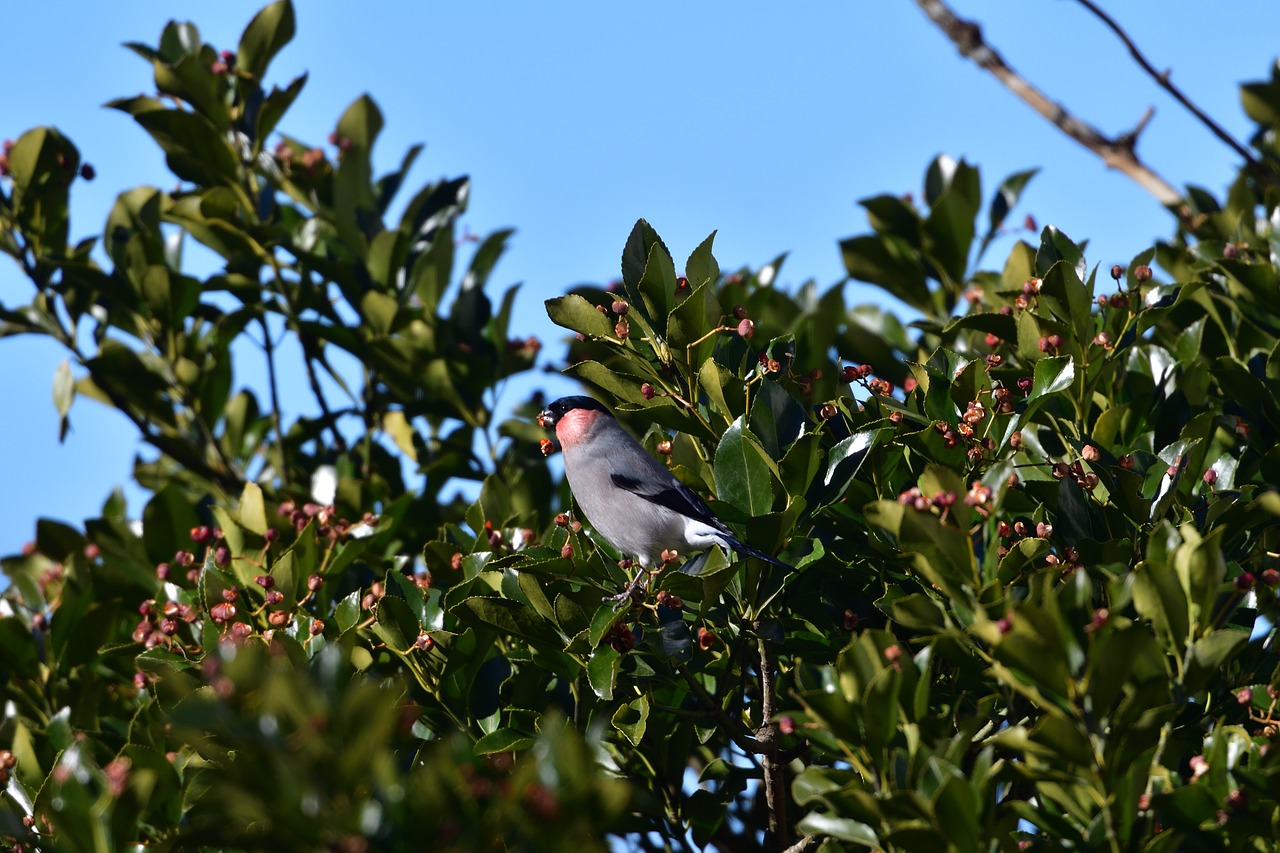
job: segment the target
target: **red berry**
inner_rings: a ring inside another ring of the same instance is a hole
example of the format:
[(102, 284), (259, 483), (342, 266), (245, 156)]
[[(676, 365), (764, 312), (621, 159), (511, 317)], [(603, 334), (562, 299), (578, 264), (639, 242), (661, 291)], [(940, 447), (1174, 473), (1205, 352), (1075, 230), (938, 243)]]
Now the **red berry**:
[(210, 610), (210, 615), (216, 623), (222, 624), (235, 618), (237, 611), (235, 605), (228, 602), (224, 602), (214, 605)]

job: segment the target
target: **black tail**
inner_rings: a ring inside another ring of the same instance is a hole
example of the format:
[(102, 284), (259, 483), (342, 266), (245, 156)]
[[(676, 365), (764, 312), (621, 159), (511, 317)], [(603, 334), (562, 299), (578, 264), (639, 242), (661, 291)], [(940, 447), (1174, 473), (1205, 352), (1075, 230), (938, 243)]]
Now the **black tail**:
[(783, 568), (795, 570), (794, 566), (779, 560), (769, 555), (735, 539), (730, 539), (728, 543), (731, 548), (737, 552)]

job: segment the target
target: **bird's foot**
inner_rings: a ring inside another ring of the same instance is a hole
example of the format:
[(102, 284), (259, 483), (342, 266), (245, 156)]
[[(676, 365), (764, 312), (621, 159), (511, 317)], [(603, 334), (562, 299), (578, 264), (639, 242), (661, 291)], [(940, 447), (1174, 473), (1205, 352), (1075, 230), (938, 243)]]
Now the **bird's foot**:
[(601, 599), (605, 602), (615, 602), (614, 610), (618, 609), (625, 603), (638, 603), (642, 602), (647, 592), (650, 575), (647, 569), (642, 568), (640, 572), (628, 583), (621, 592), (613, 596), (606, 596)]

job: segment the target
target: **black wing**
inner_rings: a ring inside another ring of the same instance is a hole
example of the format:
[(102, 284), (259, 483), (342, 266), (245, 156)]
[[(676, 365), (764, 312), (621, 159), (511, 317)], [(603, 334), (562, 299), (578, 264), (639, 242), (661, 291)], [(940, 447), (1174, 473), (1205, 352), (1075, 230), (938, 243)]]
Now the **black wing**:
[(680, 482), (673, 479), (670, 485), (663, 485), (655, 489), (650, 485), (647, 489), (644, 483), (638, 479), (624, 474), (612, 473), (611, 478), (614, 485), (637, 496), (687, 517), (691, 517), (704, 522), (717, 529), (728, 532), (728, 528), (716, 517), (704, 501)]

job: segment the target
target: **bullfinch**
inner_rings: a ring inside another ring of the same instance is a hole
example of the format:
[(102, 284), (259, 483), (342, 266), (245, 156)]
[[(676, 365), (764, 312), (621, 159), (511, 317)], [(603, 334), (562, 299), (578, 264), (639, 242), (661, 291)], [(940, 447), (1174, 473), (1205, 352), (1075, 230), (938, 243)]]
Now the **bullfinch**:
[(554, 401), (539, 414), (538, 421), (543, 428), (553, 426), (563, 452), (566, 479), (578, 505), (595, 531), (623, 554), (633, 556), (643, 569), (618, 599), (631, 595), (647, 568), (653, 567), (665, 549), (685, 554), (718, 545), (787, 569), (793, 567), (743, 543), (717, 518), (703, 500), (673, 476), (666, 467), (643, 448), (600, 402), (585, 396), (567, 396)]

